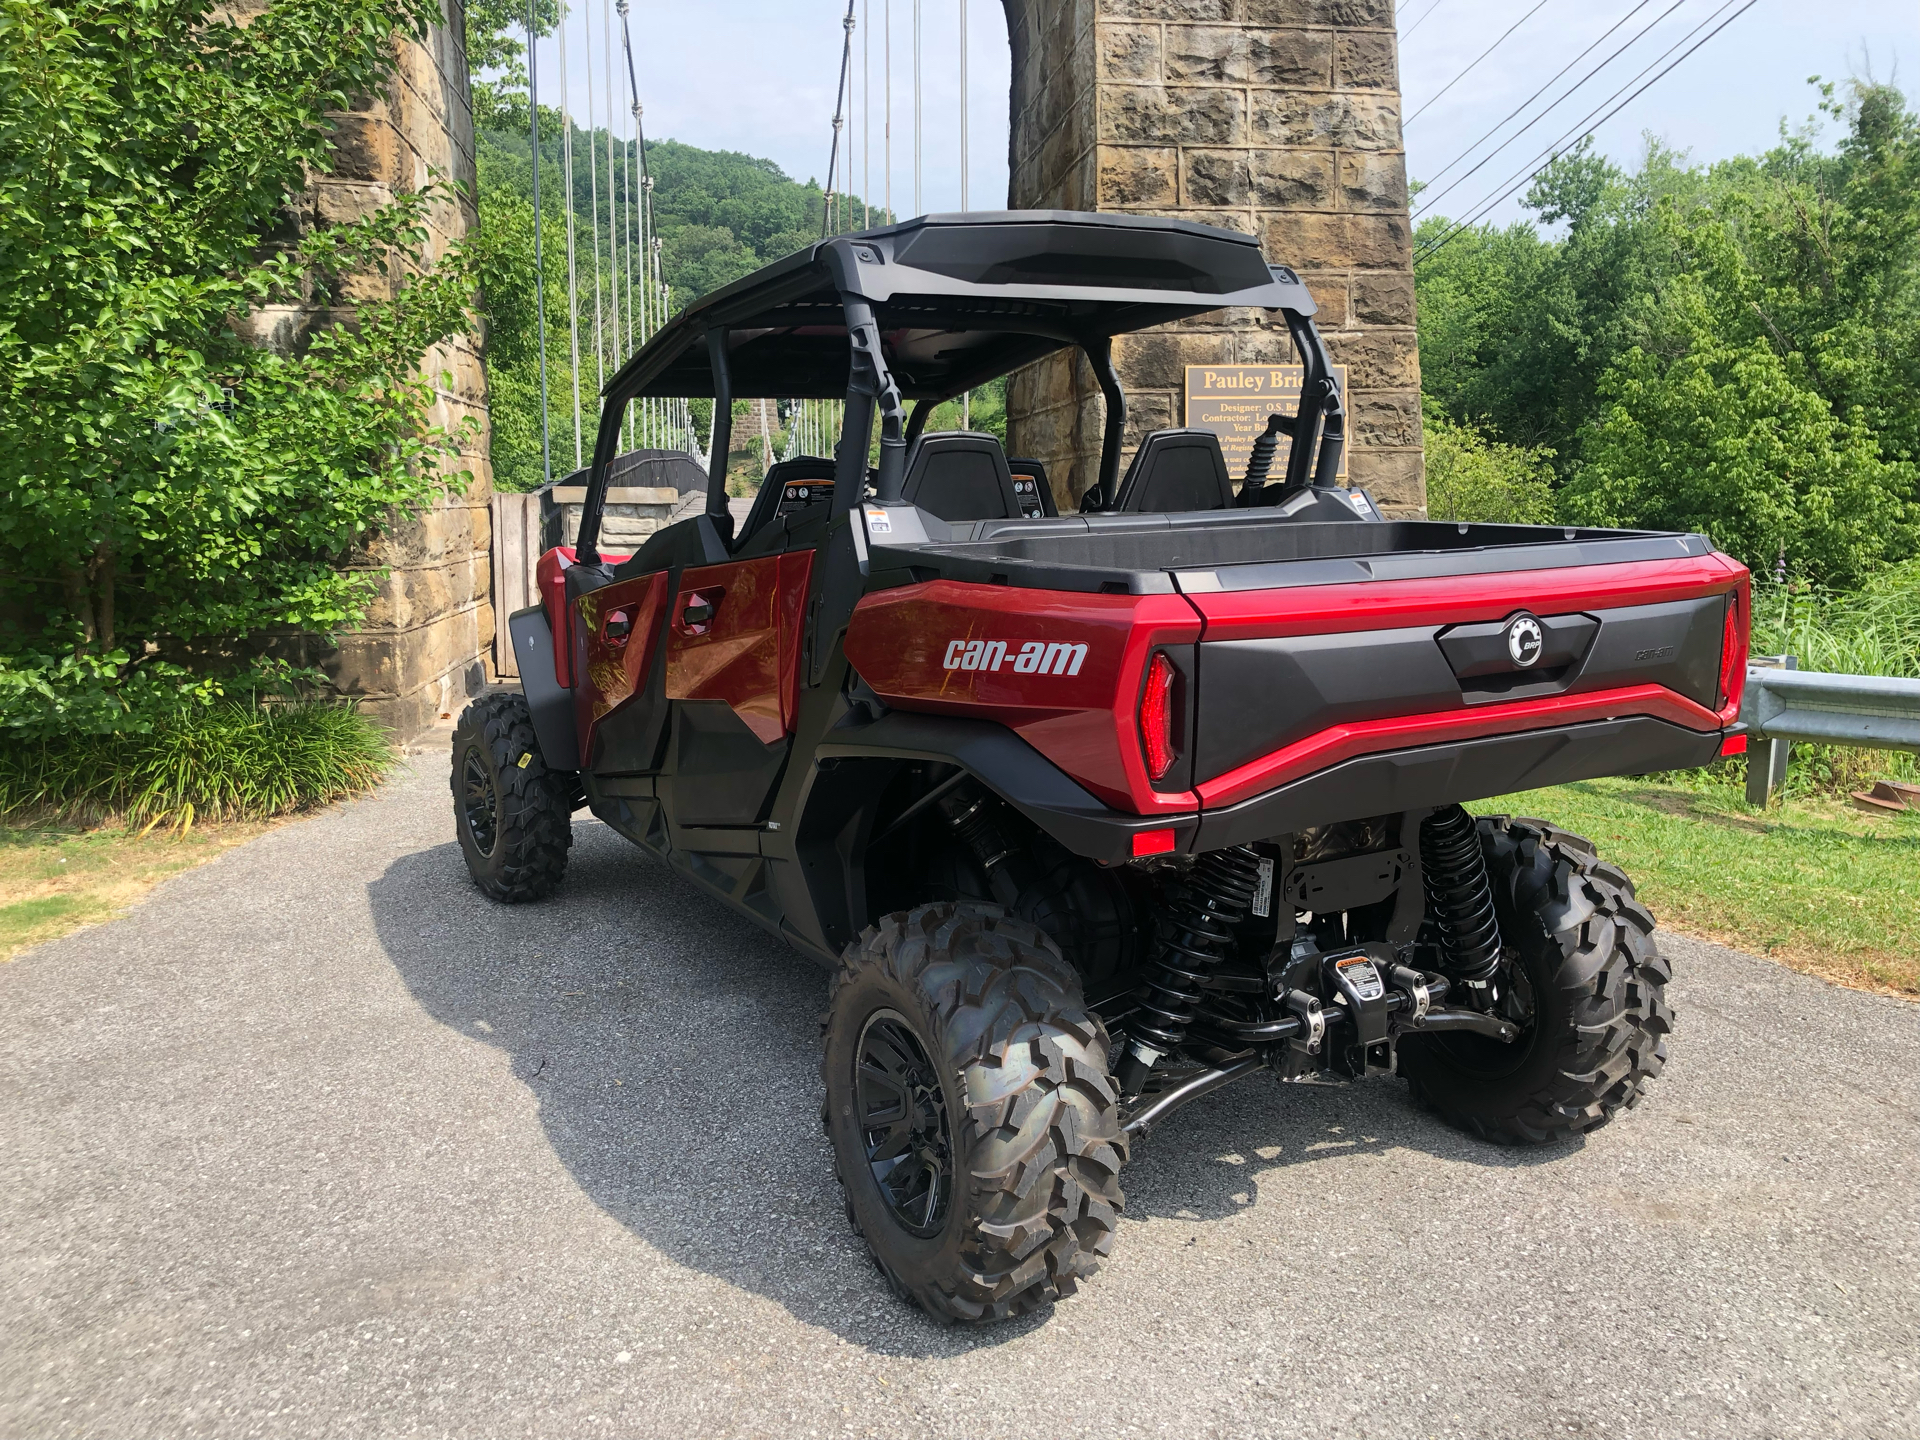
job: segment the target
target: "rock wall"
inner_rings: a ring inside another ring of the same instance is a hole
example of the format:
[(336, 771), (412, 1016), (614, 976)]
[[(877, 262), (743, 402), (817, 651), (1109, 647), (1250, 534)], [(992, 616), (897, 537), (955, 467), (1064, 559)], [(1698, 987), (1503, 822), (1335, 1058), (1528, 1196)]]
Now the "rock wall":
[[(490, 472), (485, 374), (476, 340), (462, 339), (429, 353), (422, 370), (437, 379), (432, 423), (452, 428), (470, 417), (479, 424), (451, 469), (471, 472), (464, 492), (448, 494), (414, 519), (398, 521), (373, 538), (351, 562), (355, 568), (385, 573), (363, 626), (334, 638), (298, 637), (289, 647), (299, 662), (319, 666), (341, 693), (361, 700), (363, 710), (402, 736), (415, 735), (484, 687), (495, 620), (490, 593)], [(464, 0), (440, 0), (445, 21), (423, 41), (398, 41), (399, 65), (386, 92), (364, 97), (337, 116), (336, 163), (329, 174), (317, 176), (290, 209), (297, 230), (363, 216), (400, 193), (424, 187), (435, 174), (465, 185), (466, 197), (436, 205), (429, 219), (428, 251), (435, 259), (476, 227), (474, 133), (464, 35)], [(262, 310), (249, 320), (261, 344), (297, 348), (314, 329), (350, 320), (352, 311), (303, 305)], [(358, 276), (346, 289), (350, 302), (379, 298), (394, 282), (385, 276)]]
[[(1312, 288), (1332, 359), (1349, 367), (1349, 483), (1371, 489), (1389, 515), (1424, 514), (1425, 486), (1419, 419), (1419, 375), (1393, 0), (1004, 0), (1013, 58), (1010, 207), (1133, 212), (1190, 219), (1258, 235), (1270, 262), (1294, 266)], [(1150, 430), (1183, 424), (1185, 365), (1278, 362), (1296, 360), (1284, 325), (1257, 312), (1235, 312), (1127, 337), (1116, 346), (1116, 364), (1129, 396), (1128, 451)], [(1009, 381), (1009, 450), (1045, 460), (1063, 509), (1096, 481), (1105, 407), (1085, 361), (1058, 355)]]

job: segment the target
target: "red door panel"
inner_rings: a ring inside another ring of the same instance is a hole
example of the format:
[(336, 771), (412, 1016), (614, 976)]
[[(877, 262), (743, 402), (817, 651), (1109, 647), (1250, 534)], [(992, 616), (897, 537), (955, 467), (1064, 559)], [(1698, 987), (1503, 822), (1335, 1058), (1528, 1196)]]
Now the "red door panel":
[(667, 623), (666, 695), (669, 700), (718, 700), (726, 702), (765, 745), (790, 735), (797, 707), (799, 638), (812, 551), (684, 570)]
[(609, 714), (632, 701), (644, 685), (661, 633), (667, 593), (667, 574), (663, 571), (616, 582), (580, 597), (576, 607), (584, 641), (585, 663), (575, 707), (582, 758), (590, 755), (594, 728)]

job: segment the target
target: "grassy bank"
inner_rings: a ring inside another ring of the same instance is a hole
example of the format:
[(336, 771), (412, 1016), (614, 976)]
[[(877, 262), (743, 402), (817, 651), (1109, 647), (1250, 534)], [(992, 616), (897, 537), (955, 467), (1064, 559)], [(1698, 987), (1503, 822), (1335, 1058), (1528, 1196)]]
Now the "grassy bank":
[(91, 830), (50, 824), (0, 827), (0, 962), (13, 959), (20, 951), (113, 917), (144, 896), (155, 884), (263, 831), (267, 823), (256, 821), (197, 826), (184, 834), (175, 829), (158, 829), (143, 836), (120, 828)]
[(1872, 816), (1820, 796), (1791, 797), (1761, 813), (1748, 808), (1731, 787), (1622, 778), (1601, 780), (1528, 792), (1472, 806), (1479, 813), (1529, 813), (1585, 835), (1634, 878), (1641, 898), (1666, 928), (1736, 946), (1844, 985), (1920, 997), (1920, 814)]

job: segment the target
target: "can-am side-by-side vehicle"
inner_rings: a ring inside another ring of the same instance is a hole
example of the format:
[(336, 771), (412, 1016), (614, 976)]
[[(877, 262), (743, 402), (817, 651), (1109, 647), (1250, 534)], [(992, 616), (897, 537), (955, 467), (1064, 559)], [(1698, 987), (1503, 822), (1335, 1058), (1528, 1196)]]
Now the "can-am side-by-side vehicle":
[[(1365, 492), (1337, 486), (1346, 414), (1306, 285), (1242, 235), (1185, 222), (1091, 214), (1015, 212), (931, 217), (822, 242), (696, 301), (609, 382), (577, 542), (539, 559), (539, 605), (509, 618), (524, 693), (489, 694), (461, 717), (451, 758), (456, 831), (477, 885), (501, 902), (539, 900), (559, 885), (580, 806), (834, 973), (824, 1030), (824, 1117), (850, 1216), (894, 1287), (938, 1318), (975, 1321), (1015, 1316), (1072, 1291), (1113, 1243), (1128, 1145), (1183, 1104), (1263, 1068), (1283, 1080), (1403, 1074), (1421, 1105), (1491, 1142), (1543, 1143), (1595, 1128), (1635, 1102), (1666, 1056), (1668, 971), (1629, 879), (1582, 839), (1538, 820), (1468, 814), (1462, 803), (1578, 779), (1698, 766), (1742, 746), (1737, 714), (1747, 641), (1748, 573), (1698, 535), (1385, 519)], [(735, 398), (845, 399), (837, 453), (773, 465), (737, 534), (716, 472), (705, 513), (657, 531), (631, 556), (599, 547), (603, 506), (626, 407), (646, 397), (711, 397), (714, 456), (727, 456)], [(1112, 360), (1113, 337), (1227, 308), (1263, 311), (1286, 330), (1304, 374), (1296, 413), (1273, 416), (1237, 486), (1210, 431), (1171, 428), (1143, 436), (1123, 468), (1127, 405)], [(1077, 352), (1106, 397), (1099, 475), (1077, 513), (1063, 513), (1041, 464), (1007, 457), (993, 435), (924, 429), (933, 406), (1059, 351)]]

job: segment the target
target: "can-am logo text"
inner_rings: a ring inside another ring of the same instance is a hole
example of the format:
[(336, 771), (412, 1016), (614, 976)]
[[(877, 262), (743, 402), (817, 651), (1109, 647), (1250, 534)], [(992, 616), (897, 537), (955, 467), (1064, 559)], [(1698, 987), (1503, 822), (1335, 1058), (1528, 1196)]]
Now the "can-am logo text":
[(943, 665), (946, 670), (975, 671), (998, 671), (1009, 666), (1014, 672), (1073, 676), (1079, 673), (1088, 649), (1086, 643), (981, 641), (953, 640), (946, 649)]

